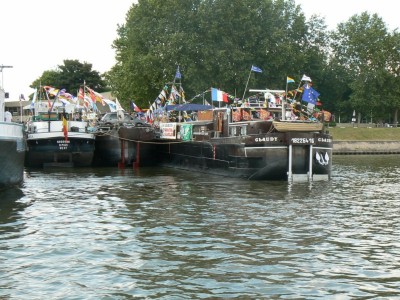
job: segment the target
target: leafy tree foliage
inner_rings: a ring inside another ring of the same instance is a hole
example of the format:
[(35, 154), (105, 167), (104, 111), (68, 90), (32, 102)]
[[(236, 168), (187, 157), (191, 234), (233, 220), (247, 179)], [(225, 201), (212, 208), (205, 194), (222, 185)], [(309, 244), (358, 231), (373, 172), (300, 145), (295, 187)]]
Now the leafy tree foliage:
[[(143, 109), (153, 102), (165, 84), (172, 81), (178, 65), (182, 75), (182, 81), (188, 99), (213, 87), (219, 88), (237, 97), (242, 98), (246, 82), (249, 76), (249, 88), (260, 88), (283, 89), (286, 83), (286, 76), (293, 77), (298, 84), (304, 73), (312, 77), (314, 86), (320, 93), (324, 108), (342, 117), (342, 122), (350, 121), (354, 109), (359, 113), (359, 120), (371, 117), (376, 121), (388, 121), (388, 116), (397, 122), (400, 99), (400, 35), (397, 31), (389, 32), (383, 20), (375, 14), (364, 13), (352, 16), (347, 22), (339, 24), (335, 30), (328, 32), (323, 18), (312, 16), (308, 21), (294, 0), (139, 0), (137, 4), (133, 4), (127, 14), (126, 22), (118, 28), (117, 37), (113, 43), (117, 63), (105, 75), (108, 85), (124, 106), (132, 99)], [(30, 86), (51, 85), (74, 92), (85, 80), (87, 85), (100, 92), (105, 89), (105, 84), (98, 72), (92, 70), (92, 65), (74, 60), (65, 60), (63, 65), (54, 70), (46, 71)], [(264, 72), (258, 73), (249, 72), (252, 65), (260, 67)]]
[(36, 88), (40, 86), (52, 86), (56, 88), (64, 88), (71, 93), (75, 93), (84, 82), (93, 89), (99, 92), (105, 91), (106, 85), (99, 72), (92, 70), (92, 64), (86, 63), (81, 63), (77, 60), (63, 60), (64, 64), (58, 66), (57, 70), (52, 70), (44, 71), (42, 75), (31, 84), (30, 88)]
[(397, 122), (397, 111), (400, 106), (399, 63), (400, 65), (399, 52), (399, 34), (395, 32), (389, 33), (382, 19), (375, 14), (370, 15), (366, 12), (361, 14), (352, 16), (347, 22), (339, 24), (337, 29), (332, 35), (333, 60), (336, 65), (336, 70), (342, 70), (341, 73), (347, 81), (347, 85), (351, 92), (349, 99), (352, 107), (360, 113), (359, 121), (362, 113), (365, 117), (374, 114), (375, 119), (385, 119), (388, 113), (394, 112), (394, 122)]
[[(153, 101), (165, 83), (173, 80), (178, 64), (183, 75), (182, 81), (188, 95), (196, 95), (214, 86), (241, 98), (252, 64), (264, 70), (262, 74), (251, 74), (249, 88), (284, 88), (286, 76), (300, 78), (303, 73), (317, 74), (311, 70), (322, 70), (326, 59), (325, 47), (328, 43), (323, 20), (315, 18), (307, 22), (299, 6), (292, 0), (188, 0), (184, 1), (174, 0), (142, 0), (133, 5), (127, 15), (126, 24), (119, 28), (118, 37), (114, 42), (117, 64), (107, 73), (106, 77), (111, 87), (122, 102), (133, 98), (139, 106), (147, 107), (149, 102)], [(314, 77), (323, 76), (321, 72)]]

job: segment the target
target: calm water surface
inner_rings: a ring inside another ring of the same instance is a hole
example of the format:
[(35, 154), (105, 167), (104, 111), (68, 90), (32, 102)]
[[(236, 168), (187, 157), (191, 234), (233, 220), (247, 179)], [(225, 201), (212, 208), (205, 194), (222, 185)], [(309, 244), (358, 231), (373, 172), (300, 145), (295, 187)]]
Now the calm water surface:
[(334, 156), (333, 180), (326, 182), (301, 183), (273, 182), (253, 182), (167, 169), (143, 169), (139, 171), (113, 169), (51, 170), (27, 170), (24, 185), (20, 188), (0, 192), (0, 299), (213, 299), (227, 298), (250, 299), (400, 299), (400, 156)]

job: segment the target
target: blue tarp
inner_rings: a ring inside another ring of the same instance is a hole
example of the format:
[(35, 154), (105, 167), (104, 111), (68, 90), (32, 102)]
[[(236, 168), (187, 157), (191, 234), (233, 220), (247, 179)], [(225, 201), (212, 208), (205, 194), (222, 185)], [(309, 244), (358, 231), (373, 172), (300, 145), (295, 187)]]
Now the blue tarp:
[(167, 105), (166, 107), (166, 111), (196, 111), (211, 110), (213, 106), (209, 105), (195, 104), (184, 103), (186, 104), (171, 105)]

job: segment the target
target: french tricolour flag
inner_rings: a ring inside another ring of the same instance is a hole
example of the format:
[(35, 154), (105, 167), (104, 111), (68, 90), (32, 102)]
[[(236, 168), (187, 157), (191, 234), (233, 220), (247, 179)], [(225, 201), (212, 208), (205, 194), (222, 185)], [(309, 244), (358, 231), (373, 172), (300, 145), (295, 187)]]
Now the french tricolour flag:
[(211, 91), (212, 97), (212, 101), (222, 101), (228, 103), (228, 95), (222, 91), (215, 88), (212, 88)]

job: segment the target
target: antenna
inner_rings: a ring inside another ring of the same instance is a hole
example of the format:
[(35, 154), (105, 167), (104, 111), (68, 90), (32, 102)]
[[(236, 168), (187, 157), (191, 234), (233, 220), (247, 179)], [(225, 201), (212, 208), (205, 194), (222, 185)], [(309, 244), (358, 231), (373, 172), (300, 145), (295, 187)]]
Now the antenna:
[(2, 78), (1, 85), (2, 83), (1, 87), (3, 90), (4, 84), (3, 73), (3, 69), (6, 68), (13, 68), (13, 66), (10, 66), (0, 65), (0, 71), (2, 74)]

